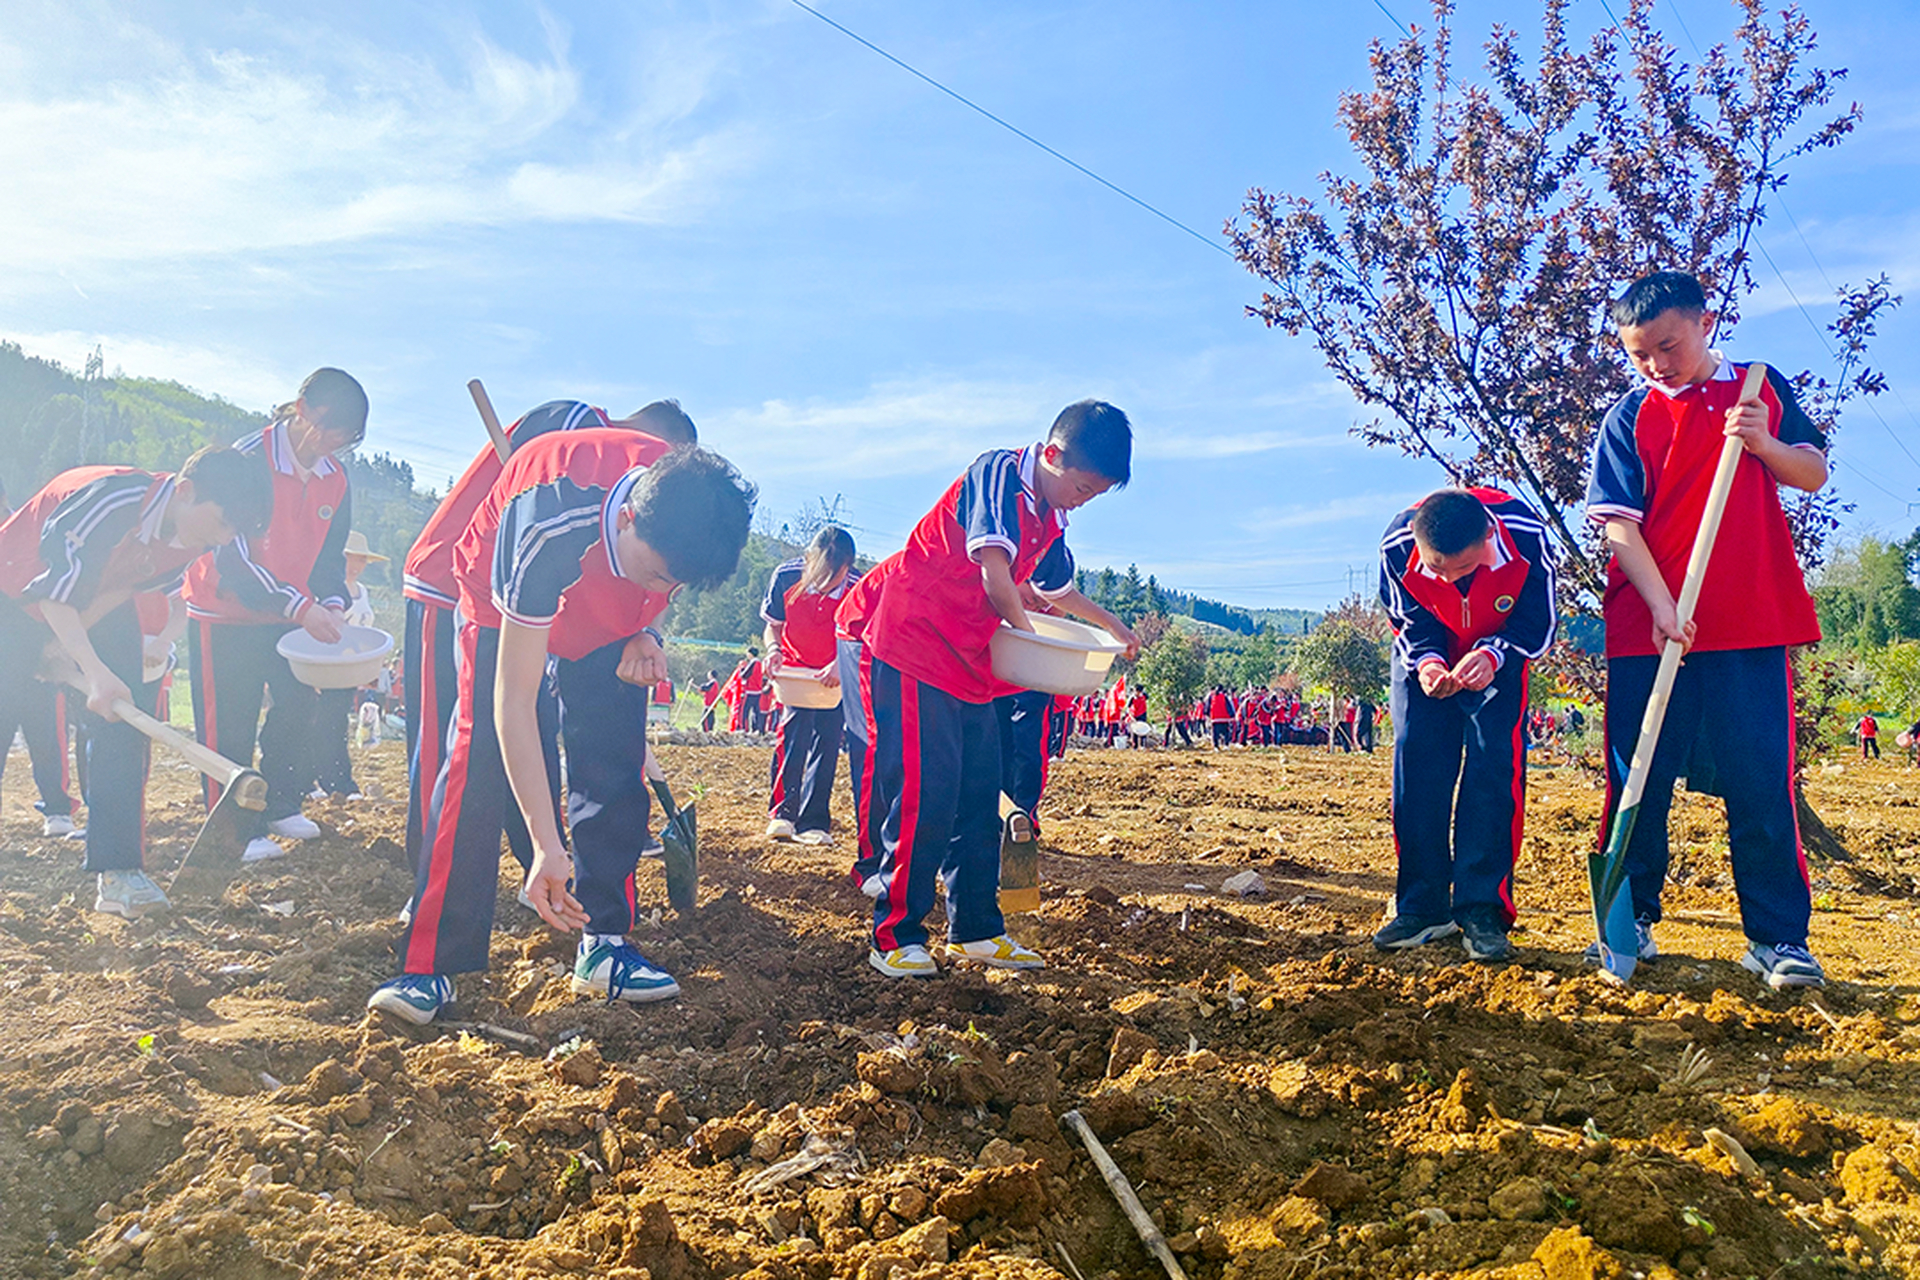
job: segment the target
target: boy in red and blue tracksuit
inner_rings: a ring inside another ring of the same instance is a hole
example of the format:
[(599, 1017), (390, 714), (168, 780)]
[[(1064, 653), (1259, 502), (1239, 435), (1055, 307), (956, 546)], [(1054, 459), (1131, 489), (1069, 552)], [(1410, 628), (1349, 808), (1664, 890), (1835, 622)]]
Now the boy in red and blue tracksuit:
[[(267, 833), (298, 841), (319, 835), (320, 827), (301, 813), (321, 741), (318, 691), (298, 680), (276, 645), (295, 626), (326, 643), (339, 639), (351, 593), (346, 582), (345, 544), (351, 525), (351, 494), (346, 469), (334, 456), (364, 438), (369, 404), (358, 381), (337, 368), (321, 368), (308, 377), (295, 401), (280, 407), (266, 428), (235, 443), (236, 450), (264, 458), (273, 483), (273, 517), (259, 538), (237, 537), (191, 567), (184, 586), (196, 728), (201, 742), (237, 763), (250, 764), (259, 745), (259, 769), (268, 786), (264, 820), (246, 818), (251, 838), (242, 856), (248, 861), (277, 857), (286, 852)], [(217, 801), (220, 787), (209, 778), (204, 785), (209, 808)], [(262, 724), (261, 709), (269, 691), (272, 703)]]
[(1555, 573), (1543, 523), (1527, 504), (1493, 489), (1441, 490), (1395, 518), (1382, 538), (1380, 600), (1395, 630), (1391, 661), (1391, 707), (1396, 728), (1392, 781), (1392, 815), (1397, 861), (1395, 916), (1373, 937), (1376, 948), (1399, 951), (1460, 932), (1469, 959), (1496, 964), (1511, 957), (1507, 933), (1516, 916), (1511, 883), (1524, 820), (1525, 768), (1522, 721), (1528, 704), (1528, 665), (1548, 650), (1556, 628)]
[(1137, 641), (1125, 625), (1073, 589), (1073, 562), (1062, 537), (1067, 511), (1120, 484), (1130, 476), (1131, 430), (1124, 413), (1100, 401), (1084, 401), (1064, 409), (1043, 441), (1020, 450), (992, 450), (976, 460), (916, 526), (905, 548), (867, 574), (836, 615), (842, 633), (863, 644), (861, 678), (870, 742), (862, 817), (880, 859), (869, 963), (889, 977), (929, 977), (937, 973), (923, 919), (932, 908), (936, 875), (945, 883), (949, 918), (945, 955), (951, 960), (1011, 968), (1039, 968), (1043, 958), (1007, 936), (998, 905), (1000, 741), (993, 699), (1010, 689), (992, 674), (988, 644), (1000, 624), (1031, 629), (1019, 588), (1026, 582), (1057, 608), (1096, 622), (1137, 653)]
[[(805, 556), (781, 563), (772, 575), (761, 611), (771, 670), (790, 667), (801, 673), (819, 673), (830, 683), (840, 682), (834, 615), (853, 583), (854, 542), (845, 530), (830, 525), (818, 531)], [(817, 845), (831, 844), (831, 799), (846, 712), (837, 705), (824, 708), (784, 707), (780, 714), (771, 768), (768, 836)]]
[[(710, 586), (731, 576), (746, 538), (754, 493), (723, 458), (628, 430), (582, 429), (541, 435), (516, 449), (454, 547), (459, 599), (458, 697), (445, 757), (434, 785), (408, 927), (399, 944), (401, 975), (374, 991), (367, 1006), (423, 1025), (453, 998), (452, 975), (487, 967), (504, 811), (517, 804), (535, 849), (525, 888), (529, 903), (555, 929), (584, 929), (572, 981), (575, 990), (635, 1002), (673, 998), (679, 986), (625, 941), (636, 913), (633, 873), (648, 831), (645, 720), (621, 689), (651, 684), (666, 673), (659, 638), (647, 628), (681, 585)], [(536, 705), (550, 657), (554, 661), (568, 765), (571, 854), (562, 842), (552, 810)]]
[[(456, 695), (454, 612), (459, 599), (453, 549), (504, 467), (496, 449), (481, 449), (429, 518), (404, 561), (403, 594), (406, 604), (403, 664), (409, 788), (406, 839), (409, 866), (418, 869), (425, 812), (440, 765)], [(606, 411), (577, 400), (555, 400), (534, 408), (506, 429), (511, 450), (550, 432), (619, 428), (636, 430), (671, 444), (697, 444), (697, 430), (675, 400), (655, 401), (625, 419), (613, 420)], [(542, 742), (547, 744), (555, 806), (559, 804), (558, 712), (550, 681), (540, 700)], [(531, 841), (516, 809), (509, 805), (506, 830), (509, 846), (523, 867), (531, 864)]]
[(88, 807), (85, 870), (99, 877), (95, 910), (133, 917), (167, 909), (168, 898), (144, 873), (144, 805), (149, 739), (111, 714), (118, 698), (150, 707), (155, 683), (145, 681), (143, 634), (136, 597), (155, 590), (174, 593), (155, 644), (167, 647), (187, 624), (177, 592), (185, 569), (209, 548), (265, 529), (273, 501), (270, 481), (260, 460), (224, 448), (196, 452), (176, 476), (110, 466), (81, 467), (59, 474), (0, 525), (0, 725), (13, 726), (23, 703), (43, 697), (42, 654), (55, 642), (72, 662), (87, 690), (87, 711), (80, 716), (86, 763), (84, 788)]
[[(1711, 754), (1714, 791), (1725, 799), (1733, 876), (1749, 948), (1740, 963), (1773, 987), (1824, 985), (1824, 972), (1806, 948), (1812, 900), (1794, 803), (1794, 724), (1790, 646), (1817, 642), (1821, 633), (1780, 498), (1780, 485), (1814, 492), (1827, 480), (1824, 436), (1798, 405), (1788, 380), (1769, 368), (1758, 405), (1738, 403), (1745, 370), (1709, 347), (1715, 321), (1698, 281), (1679, 272), (1658, 272), (1636, 282), (1610, 309), (1628, 359), (1645, 381), (1608, 411), (1598, 434), (1587, 501), (1588, 516), (1603, 525), (1611, 552), (1606, 593), (1608, 815), (1625, 776), (1664, 644), (1676, 638), (1689, 647), (1674, 684), (1626, 860), (1642, 960), (1658, 955), (1649, 928), (1661, 918), (1660, 894), (1668, 863), (1667, 820), (1675, 776), (1702, 777), (1697, 749)], [(1722, 445), (1736, 435), (1744, 447), (1689, 630), (1678, 628), (1675, 605)], [(1599, 833), (1605, 848), (1611, 817)]]

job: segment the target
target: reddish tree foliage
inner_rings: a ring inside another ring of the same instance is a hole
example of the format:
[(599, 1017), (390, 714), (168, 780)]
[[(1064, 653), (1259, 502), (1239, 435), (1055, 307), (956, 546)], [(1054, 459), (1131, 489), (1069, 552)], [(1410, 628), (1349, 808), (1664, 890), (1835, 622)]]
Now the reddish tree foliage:
[[(1858, 122), (1858, 106), (1825, 116), (1843, 72), (1810, 66), (1815, 34), (1797, 8), (1769, 14), (1763, 0), (1740, 0), (1741, 22), (1732, 39), (1689, 67), (1651, 23), (1652, 0), (1635, 0), (1622, 23), (1577, 48), (1565, 32), (1565, 0), (1545, 0), (1540, 53), (1529, 63), (1510, 28), (1495, 26), (1485, 44), (1485, 84), (1454, 78), (1449, 0), (1435, 0), (1433, 31), (1372, 49), (1372, 87), (1343, 95), (1337, 108), (1359, 164), (1357, 176), (1324, 174), (1318, 198), (1252, 190), (1229, 235), (1238, 260), (1271, 286), (1249, 313), (1292, 334), (1309, 333), (1335, 375), (1380, 416), (1356, 430), (1368, 442), (1431, 458), (1457, 483), (1491, 483), (1526, 496), (1555, 530), (1566, 606), (1585, 612), (1597, 606), (1605, 557), (1580, 515), (1593, 433), (1603, 412), (1631, 383), (1604, 313), (1606, 301), (1646, 271), (1666, 266), (1696, 273), (1717, 300), (1723, 338), (1738, 320), (1740, 300), (1756, 287), (1750, 267), (1753, 238), (1796, 157), (1841, 142)], [(1841, 293), (1838, 370), (1829, 379), (1798, 375), (1807, 409), (1830, 433), (1845, 399), (1882, 386), (1863, 360), (1877, 315), (1896, 303), (1883, 278)], [(1831, 495), (1812, 495), (1791, 505), (1804, 556), (1813, 564), (1834, 521)]]

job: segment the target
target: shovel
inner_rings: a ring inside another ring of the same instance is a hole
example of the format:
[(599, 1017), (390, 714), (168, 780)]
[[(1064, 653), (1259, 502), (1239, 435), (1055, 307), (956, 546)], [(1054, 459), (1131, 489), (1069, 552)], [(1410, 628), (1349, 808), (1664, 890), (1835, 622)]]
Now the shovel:
[[(265, 812), (267, 783), (259, 772), (235, 763), (170, 726), (159, 721), (122, 698), (111, 704), (115, 716), (141, 733), (186, 759), (220, 787), (220, 794), (187, 853), (164, 888), (170, 891), (197, 853), (200, 867), (238, 867), (248, 839), (244, 829), (249, 825), (239, 811)], [(84, 694), (87, 689), (75, 679), (67, 682)]]
[(1038, 843), (1034, 836), (1030, 819), (1002, 793), (1001, 800), (1003, 835), (1000, 856), (999, 906), (1003, 913), (1037, 912), (1041, 904), (1038, 870)]
[(653, 752), (648, 750), (644, 770), (650, 786), (662, 805), (666, 820), (661, 832), (664, 865), (669, 903), (681, 916), (691, 916), (696, 905), (698, 885), (698, 847), (697, 826), (693, 802), (682, 809), (676, 805), (664, 775)]
[[(1679, 640), (1667, 641), (1646, 707), (1628, 774), (1617, 805), (1606, 850), (1589, 856), (1589, 878), (1603, 974), (1622, 984), (1630, 979), (1638, 963), (1638, 940), (1630, 893), (1625, 891), (1626, 856), (1684, 647)], [(1675, 612), (1683, 632), (1693, 615), (1738, 464), (1745, 449), (1739, 438), (1729, 437), (1724, 442), (1689, 558)], [(1767, 367), (1757, 362), (1749, 366), (1739, 397), (1739, 404), (1758, 402)]]

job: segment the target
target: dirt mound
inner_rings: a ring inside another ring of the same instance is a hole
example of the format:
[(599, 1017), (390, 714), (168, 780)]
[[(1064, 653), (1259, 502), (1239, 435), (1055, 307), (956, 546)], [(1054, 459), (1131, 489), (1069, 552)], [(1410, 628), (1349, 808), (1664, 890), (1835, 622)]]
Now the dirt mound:
[[(1658, 961), (1620, 990), (1584, 969), (1584, 858), (1601, 802), (1589, 775), (1566, 767), (1535, 772), (1515, 965), (1473, 968), (1444, 945), (1385, 959), (1366, 943), (1392, 885), (1384, 759), (1283, 751), (1078, 751), (1057, 770), (1043, 819), (1048, 900), (1013, 928), (1049, 958), (1038, 974), (954, 971), (931, 983), (889, 983), (864, 965), (864, 900), (843, 877), (845, 852), (763, 842), (765, 748), (678, 746), (663, 752), (677, 789), (702, 788), (703, 899), (691, 920), (668, 914), (657, 864), (642, 864), (636, 944), (680, 978), (685, 994), (668, 1006), (609, 1006), (570, 994), (569, 947), (501, 891), (490, 974), (463, 977), (451, 1019), (420, 1030), (365, 1016), (364, 996), (386, 973), (409, 880), (398, 852), (403, 811), (391, 801), (310, 805), (326, 834), (276, 862), (182, 879), (172, 914), (131, 923), (91, 913), (74, 844), (38, 838), (38, 816), (9, 793), (0, 828), (0, 1277), (334, 1277), (885, 1278), (1157, 1275), (1157, 1269), (1059, 1115), (1080, 1109), (1194, 1278), (1920, 1275), (1920, 1152), (1909, 1098), (1920, 1073), (1920, 1016), (1907, 901), (1866, 896), (1920, 840), (1909, 775), (1890, 765), (1822, 779), (1816, 799), (1835, 825), (1869, 833), (1887, 859), (1821, 891), (1813, 942), (1838, 982), (1819, 996), (1768, 993), (1735, 965), (1741, 942), (1717, 816), (1691, 797), (1676, 803), (1676, 868)], [(158, 764), (152, 862), (170, 870), (197, 829), (191, 774)], [(403, 795), (398, 750), (371, 754), (365, 778)], [(1259, 871), (1264, 896), (1223, 894), (1227, 876)]]

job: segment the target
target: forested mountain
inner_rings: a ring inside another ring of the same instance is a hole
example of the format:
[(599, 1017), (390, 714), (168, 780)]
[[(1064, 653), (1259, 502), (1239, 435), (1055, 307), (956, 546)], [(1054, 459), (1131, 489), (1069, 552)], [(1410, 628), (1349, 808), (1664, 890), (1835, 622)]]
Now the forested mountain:
[[(83, 464), (129, 464), (153, 470), (171, 470), (203, 444), (234, 442), (266, 424), (267, 406), (254, 411), (189, 390), (177, 383), (146, 378), (77, 375), (52, 362), (26, 355), (17, 344), (0, 343), (0, 474), (11, 502), (24, 499), (60, 470)], [(385, 619), (397, 616), (400, 561), (438, 500), (434, 492), (417, 488), (412, 466), (383, 453), (359, 450), (346, 460), (353, 491), (353, 526), (365, 534), (372, 549), (393, 559), (370, 566), (364, 577)]]
[[(158, 470), (173, 469), (202, 444), (232, 442), (264, 425), (269, 407), (245, 408), (164, 380), (105, 375), (96, 363), (83, 375), (23, 352), (17, 344), (0, 342), (0, 476), (12, 501), (23, 499), (60, 470), (87, 463), (122, 463)], [(348, 458), (354, 525), (390, 563), (370, 565), (365, 577), (385, 628), (399, 630), (401, 561), (438, 500), (434, 490), (420, 488), (411, 464), (362, 448)], [(751, 536), (735, 576), (710, 592), (688, 593), (671, 608), (661, 624), (669, 634), (744, 645), (761, 635), (760, 607), (774, 567), (800, 552), (804, 539), (831, 513), (809, 512), (778, 526), (763, 512), (760, 531)], [(1081, 590), (1131, 623), (1144, 613), (1182, 614), (1245, 636), (1267, 629), (1286, 635), (1297, 635), (1315, 614), (1297, 610), (1248, 610), (1165, 588), (1130, 565), (1127, 570), (1081, 570), (1076, 579)], [(378, 441), (378, 395), (370, 437)]]

